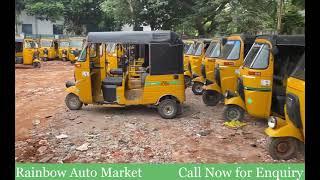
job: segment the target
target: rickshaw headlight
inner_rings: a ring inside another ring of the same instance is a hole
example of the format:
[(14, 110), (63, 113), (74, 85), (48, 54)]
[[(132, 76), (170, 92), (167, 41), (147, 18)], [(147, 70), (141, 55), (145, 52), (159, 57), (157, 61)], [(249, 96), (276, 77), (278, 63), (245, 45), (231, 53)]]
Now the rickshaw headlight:
[(274, 128), (276, 127), (277, 123), (277, 119), (274, 117), (272, 116), (268, 118), (268, 126), (273, 129)]

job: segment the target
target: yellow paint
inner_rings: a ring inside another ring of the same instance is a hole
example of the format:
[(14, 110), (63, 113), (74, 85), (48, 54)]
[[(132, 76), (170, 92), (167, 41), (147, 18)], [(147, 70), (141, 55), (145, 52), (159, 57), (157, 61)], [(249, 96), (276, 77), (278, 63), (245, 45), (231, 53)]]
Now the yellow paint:
[[(50, 59), (54, 59), (58, 57), (58, 49), (56, 49), (55, 45), (56, 41), (54, 39), (44, 38), (43, 38), (41, 39), (40, 40), (40, 45), (39, 50), (40, 54), (40, 58), (44, 58), (45, 57)], [(44, 53), (44, 49), (47, 49), (48, 51), (48, 55), (45, 55)], [(44, 46), (45, 45), (41, 45), (41, 43), (43, 43), (44, 42), (49, 42)]]
[[(32, 64), (34, 61), (33, 57), (34, 53), (36, 53), (38, 50), (37, 44), (35, 40), (31, 39), (24, 39), (23, 46), (23, 53), (22, 51), (23, 57), (23, 64), (28, 65), (32, 65)], [(35, 47), (31, 47), (30, 44), (31, 43), (36, 43), (36, 46)]]

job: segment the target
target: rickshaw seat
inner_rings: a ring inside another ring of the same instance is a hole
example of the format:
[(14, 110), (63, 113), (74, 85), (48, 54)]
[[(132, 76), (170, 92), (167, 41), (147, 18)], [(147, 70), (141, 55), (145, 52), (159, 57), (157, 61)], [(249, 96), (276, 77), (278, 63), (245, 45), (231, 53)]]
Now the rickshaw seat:
[(123, 75), (123, 70), (121, 68), (117, 68), (115, 69), (110, 69), (110, 74), (115, 75)]
[(102, 85), (112, 85), (121, 86), (122, 84), (122, 77), (109, 77), (105, 78), (102, 82)]

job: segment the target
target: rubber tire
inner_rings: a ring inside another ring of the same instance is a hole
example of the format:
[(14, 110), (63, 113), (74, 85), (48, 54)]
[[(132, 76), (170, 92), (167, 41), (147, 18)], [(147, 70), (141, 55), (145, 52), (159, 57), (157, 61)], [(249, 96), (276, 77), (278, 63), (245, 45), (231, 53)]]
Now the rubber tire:
[[(215, 91), (210, 91), (204, 90), (202, 96), (203, 103), (208, 106), (216, 106), (223, 98), (223, 97), (219, 92)], [(213, 98), (211, 99), (208, 97), (212, 96)]]
[(32, 64), (33, 68), (40, 68), (41, 66), (42, 65), (38, 62), (33, 62)]
[[(175, 118), (178, 112), (178, 104), (175, 100), (171, 99), (166, 99), (162, 100), (159, 104), (157, 108), (158, 110), (158, 112), (162, 118), (167, 119), (171, 119)], [(165, 112), (165, 107), (169, 105), (173, 108), (173, 113), (169, 115), (168, 116)]]
[[(269, 153), (273, 159), (278, 160), (288, 160), (296, 156), (296, 153), (298, 149), (297, 144), (297, 140), (293, 138), (289, 137), (269, 137), (267, 141), (267, 148)], [(277, 151), (277, 147), (280, 142), (287, 142), (290, 147), (288, 151), (286, 153), (282, 154), (280, 154), (282, 153)]]
[[(65, 99), (65, 103), (67, 107), (71, 110), (77, 110), (82, 109), (80, 108), (84, 105), (83, 104), (80, 100), (78, 96), (73, 93), (69, 93), (66, 97)], [(73, 100), (77, 101), (77, 104), (76, 105), (72, 105), (70, 102)]]
[(192, 86), (192, 92), (196, 95), (202, 95), (203, 93), (203, 87), (201, 92), (199, 92), (197, 91), (196, 88), (198, 85), (202, 87), (204, 84), (199, 82), (194, 82)]
[(189, 87), (191, 84), (191, 78), (189, 76), (185, 75), (184, 78), (185, 88)]
[[(244, 112), (245, 112), (240, 106), (234, 105), (229, 105), (225, 106), (225, 107), (223, 111), (223, 116), (225, 121), (230, 121), (235, 120), (242, 121), (244, 117)], [(233, 118), (231, 119), (228, 115), (230, 111), (237, 111), (238, 115), (238, 117), (237, 118)]]

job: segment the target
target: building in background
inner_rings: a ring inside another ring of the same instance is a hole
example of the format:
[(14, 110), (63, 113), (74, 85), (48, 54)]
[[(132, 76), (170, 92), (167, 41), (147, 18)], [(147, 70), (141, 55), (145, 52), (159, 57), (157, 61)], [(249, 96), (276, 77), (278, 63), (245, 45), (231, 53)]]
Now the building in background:
[(15, 28), (16, 34), (47, 34), (51, 35), (56, 34), (62, 34), (64, 33), (63, 28), (64, 21), (62, 20), (54, 22), (43, 20), (38, 19), (34, 16), (31, 16), (27, 15), (25, 11), (22, 11), (18, 16)]

